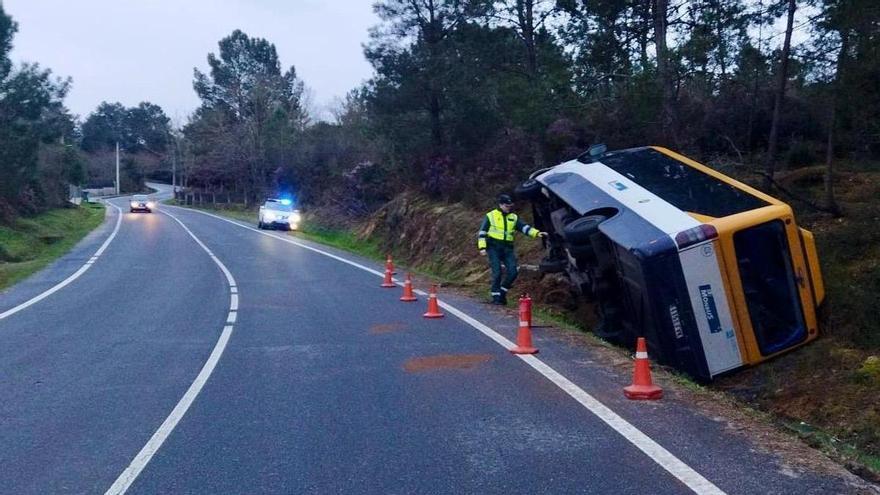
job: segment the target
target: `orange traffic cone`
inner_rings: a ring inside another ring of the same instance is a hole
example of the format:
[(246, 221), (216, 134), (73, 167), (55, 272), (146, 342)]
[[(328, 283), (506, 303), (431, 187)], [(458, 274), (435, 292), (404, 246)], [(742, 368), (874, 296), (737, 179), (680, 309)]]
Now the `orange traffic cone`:
[(417, 298), (414, 294), (412, 285), (411, 274), (407, 273), (406, 278), (404, 283), (403, 294), (399, 301), (410, 302), (417, 301)]
[(624, 393), (627, 398), (634, 400), (654, 400), (662, 398), (663, 390), (658, 386), (653, 384), (651, 375), (650, 366), (648, 358), (646, 342), (644, 337), (638, 337), (637, 344), (633, 384), (624, 388)]
[(384, 280), (382, 284), (381, 283), (381, 287), (386, 288), (393, 288), (396, 286), (392, 280), (392, 273), (390, 269), (386, 268), (384, 274)]
[(393, 275), (397, 274), (396, 273), (394, 269), (394, 266), (392, 258), (390, 254), (390, 253), (386, 255), (386, 270), (390, 270)]
[(444, 317), (444, 314), (440, 312), (438, 303), (437, 298), (437, 286), (435, 283), (431, 288), (428, 299), (428, 310), (423, 316), (426, 318), (440, 318)]
[(522, 295), (519, 300), (519, 327), (517, 335), (517, 345), (509, 351), (515, 354), (533, 354), (538, 353), (538, 349), (533, 346), (531, 335), (531, 298), (527, 295)]

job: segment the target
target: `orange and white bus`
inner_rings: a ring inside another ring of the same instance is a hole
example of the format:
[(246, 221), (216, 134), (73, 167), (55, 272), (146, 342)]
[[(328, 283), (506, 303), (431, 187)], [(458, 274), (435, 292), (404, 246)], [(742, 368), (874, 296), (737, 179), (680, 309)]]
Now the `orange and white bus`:
[(659, 146), (607, 152), (599, 145), (573, 160), (535, 173), (517, 188), (517, 194), (532, 201), (536, 227), (551, 233), (546, 243), (547, 256), (540, 266), (544, 272), (564, 272), (577, 293), (595, 300), (600, 321), (595, 333), (609, 340), (631, 347), (639, 335), (647, 338), (652, 357), (706, 381), (720, 374), (760, 362), (808, 342), (818, 337), (817, 311), (825, 296), (813, 234), (797, 226), (791, 206), (695, 161)]

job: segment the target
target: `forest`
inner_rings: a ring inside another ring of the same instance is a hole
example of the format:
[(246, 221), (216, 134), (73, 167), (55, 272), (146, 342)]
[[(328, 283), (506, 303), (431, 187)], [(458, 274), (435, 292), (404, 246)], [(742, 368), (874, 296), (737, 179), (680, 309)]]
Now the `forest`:
[(869, 162), (880, 154), (878, 26), (880, 5), (870, 0), (557, 0), (383, 0), (373, 5), (379, 21), (371, 30), (363, 51), (375, 75), (327, 111), (310, 106), (307, 84), (292, 67), (282, 67), (275, 45), (237, 30), (219, 41), (218, 51), (207, 55), (207, 70), (194, 69), (193, 87), (202, 104), (176, 129), (159, 106), (145, 101), (136, 107), (104, 102), (83, 120), (70, 114), (62, 102), (72, 83), (35, 64), (13, 67), (8, 56), (17, 26), (13, 19), (0, 11), (0, 204), (6, 216), (59, 204), (65, 183), (106, 185), (116, 142), (123, 150), (123, 189), (137, 189), (144, 176), (167, 178), (174, 167), (182, 184), (207, 190), (234, 192), (241, 202), (253, 202), (279, 190), (293, 192), (303, 204), (337, 203), (343, 214), (357, 216), (371, 212), (399, 192), (416, 189), (436, 199), (480, 204), (535, 169), (570, 159), (593, 143), (605, 143), (612, 149), (652, 144), (666, 146), (723, 168), (736, 166), (762, 177), (764, 188), (774, 193), (777, 175), (807, 165), (824, 164), (826, 186), (821, 198), (802, 199), (818, 210), (840, 215), (832, 180), (836, 161)]
[[(180, 158), (188, 186), (237, 192), (252, 202), (278, 189), (294, 191), (304, 203), (337, 203), (344, 215), (365, 215), (401, 191), (418, 190), (436, 199), (479, 204), (516, 183), (532, 170), (572, 158), (594, 143), (605, 143), (612, 149), (652, 144), (667, 146), (723, 168), (738, 166), (761, 176), (766, 190), (774, 191), (777, 174), (809, 165), (824, 164), (829, 180), (837, 160), (870, 161), (880, 152), (877, 37), (880, 6), (868, 0), (795, 1), (694, 0), (510, 1), (505, 2), (388, 0), (373, 6), (381, 21), (372, 30), (364, 52), (376, 73), (332, 109), (332, 119), (318, 119), (306, 104), (304, 86), (293, 67), (282, 68), (273, 44), (238, 31), (220, 41), (218, 53), (208, 55), (208, 72), (195, 71), (194, 88), (203, 103), (180, 132)], [(830, 179), (823, 195), (807, 202), (820, 210), (840, 215)]]

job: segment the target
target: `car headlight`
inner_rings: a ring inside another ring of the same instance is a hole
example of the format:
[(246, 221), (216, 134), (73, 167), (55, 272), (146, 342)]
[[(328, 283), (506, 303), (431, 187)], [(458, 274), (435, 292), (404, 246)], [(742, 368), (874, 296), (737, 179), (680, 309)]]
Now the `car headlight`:
[(137, 207), (138, 205), (138, 203), (134, 201), (131, 201), (130, 204), (131, 207)]
[(151, 209), (154, 208), (155, 204), (152, 202), (148, 202), (147, 205), (147, 207)]
[(289, 218), (291, 222), (298, 223), (301, 221), (301, 215), (298, 213), (292, 213)]

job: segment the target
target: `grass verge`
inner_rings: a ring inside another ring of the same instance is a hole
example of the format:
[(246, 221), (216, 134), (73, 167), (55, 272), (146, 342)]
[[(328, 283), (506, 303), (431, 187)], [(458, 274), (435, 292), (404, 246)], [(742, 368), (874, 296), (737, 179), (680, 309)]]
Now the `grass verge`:
[(103, 205), (87, 203), (79, 207), (55, 209), (34, 216), (19, 218), (13, 221), (11, 225), (0, 225), (0, 289), (8, 287), (41, 269), (71, 249), (74, 245), (103, 221), (105, 212)]
[(818, 449), (841, 462), (851, 471), (858, 475), (875, 482), (880, 481), (880, 457), (867, 453), (852, 443), (843, 440), (821, 429), (801, 421), (785, 421), (783, 426), (813, 447)]

